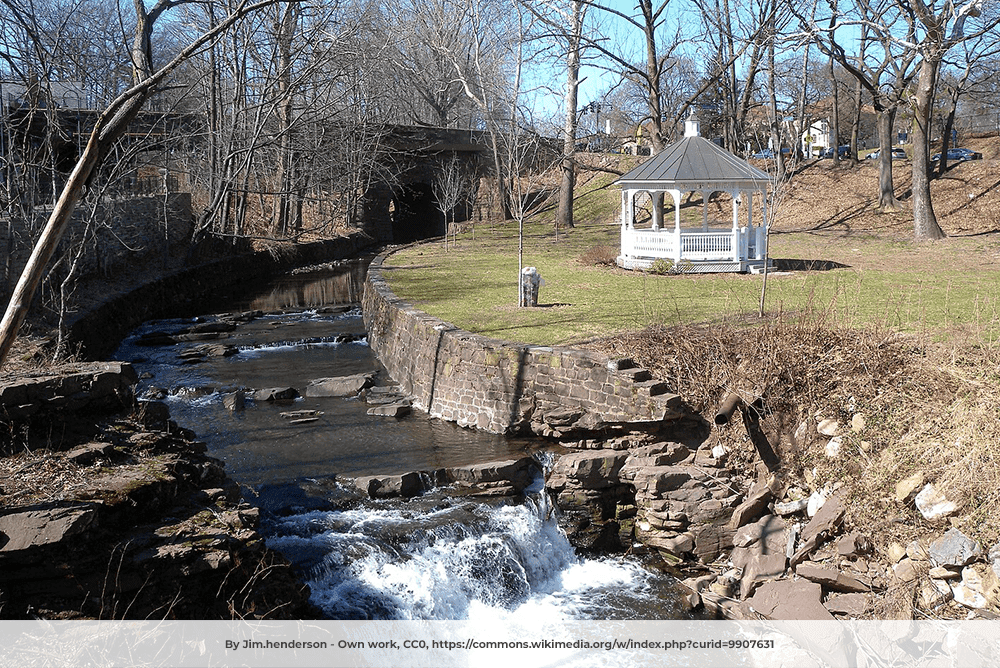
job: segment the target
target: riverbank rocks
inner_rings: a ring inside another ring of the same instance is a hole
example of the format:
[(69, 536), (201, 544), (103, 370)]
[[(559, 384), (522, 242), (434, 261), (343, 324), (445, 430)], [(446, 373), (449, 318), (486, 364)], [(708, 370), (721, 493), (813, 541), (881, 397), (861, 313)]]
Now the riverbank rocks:
[(138, 378), (132, 366), (123, 362), (95, 362), (64, 365), (46, 372), (0, 381), (0, 422), (12, 423), (33, 419), (49, 420), (55, 415), (65, 415), (78, 412), (107, 412), (130, 408), (134, 397), (133, 390)]
[(308, 601), (309, 589), (297, 581), (286, 560), (267, 549), (257, 529), (258, 511), (241, 500), (240, 488), (225, 476), (221, 462), (205, 455), (205, 445), (193, 440), (189, 431), (149, 431), (131, 418), (111, 416), (94, 441), (63, 451), (25, 452), (19, 458), (18, 476), (6, 481), (0, 493), (0, 596), (4, 618), (86, 619), (165, 618), (198, 619), (265, 618), (300, 619), (320, 616)]

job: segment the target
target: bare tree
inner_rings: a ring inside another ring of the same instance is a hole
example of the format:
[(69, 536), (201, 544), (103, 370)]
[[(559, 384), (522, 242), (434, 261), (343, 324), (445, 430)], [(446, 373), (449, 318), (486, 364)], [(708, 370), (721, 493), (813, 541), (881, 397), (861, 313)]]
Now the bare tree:
[[(823, 52), (832, 57), (857, 80), (859, 85), (870, 95), (877, 119), (879, 143), (879, 207), (886, 211), (897, 210), (900, 206), (894, 192), (891, 156), (893, 123), (898, 109), (902, 105), (915, 73), (913, 67), (917, 53), (912, 47), (913, 26), (902, 20), (889, 4), (857, 0), (849, 7), (831, 5), (831, 16), (805, 16), (793, 2), (790, 7), (797, 17), (804, 33), (810, 37)], [(841, 43), (838, 33), (854, 35), (853, 28), (859, 28), (862, 39), (857, 54), (849, 53)], [(892, 35), (901, 30), (909, 39), (895, 39)], [(873, 42), (877, 48), (868, 48)]]
[(452, 232), (457, 238), (457, 231), (454, 227), (456, 209), (464, 201), (471, 186), (472, 175), (466, 173), (456, 154), (449, 159), (441, 163), (436, 170), (432, 184), (432, 190), (435, 197), (437, 207), (442, 214), (445, 225), (445, 245), (447, 250), (448, 236)]

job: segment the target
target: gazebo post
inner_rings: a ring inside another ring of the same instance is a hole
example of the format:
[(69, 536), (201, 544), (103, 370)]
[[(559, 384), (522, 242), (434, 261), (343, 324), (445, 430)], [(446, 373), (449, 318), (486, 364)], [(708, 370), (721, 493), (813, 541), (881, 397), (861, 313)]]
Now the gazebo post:
[(739, 227), (739, 211), (741, 192), (737, 191), (732, 193), (732, 237), (733, 241), (732, 246), (733, 256), (733, 260), (738, 263), (741, 259), (742, 251), (741, 237)]
[(652, 208), (652, 229), (658, 231), (663, 228), (663, 192), (661, 191), (651, 192)]
[(702, 189), (701, 194), (703, 203), (702, 208), (702, 230), (707, 233), (708, 230), (708, 198), (710, 194), (703, 190)]
[[(747, 233), (748, 239), (754, 239), (754, 255), (756, 256), (757, 251), (756, 234), (756, 230), (753, 221), (753, 210), (754, 192), (750, 190), (747, 194), (747, 214), (748, 220)], [(748, 260), (749, 258), (749, 252), (748, 254)]]
[(674, 232), (675, 238), (675, 255), (674, 260), (675, 264), (680, 264), (683, 254), (680, 214), (680, 198), (681, 194), (679, 190), (672, 190), (671, 193), (674, 203), (674, 208), (675, 228)]

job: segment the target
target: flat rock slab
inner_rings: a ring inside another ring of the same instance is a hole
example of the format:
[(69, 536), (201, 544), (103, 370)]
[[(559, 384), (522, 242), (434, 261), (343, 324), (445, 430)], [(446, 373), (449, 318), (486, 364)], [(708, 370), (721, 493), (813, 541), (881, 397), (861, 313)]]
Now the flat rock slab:
[(345, 397), (354, 396), (372, 384), (374, 373), (365, 373), (346, 376), (322, 378), (312, 380), (306, 388), (305, 397)]
[(829, 597), (825, 604), (826, 609), (833, 613), (845, 615), (852, 617), (860, 617), (866, 613), (870, 604), (870, 596), (860, 593), (851, 593), (849, 594), (836, 594)]
[(367, 415), (399, 418), (408, 415), (411, 411), (411, 406), (409, 401), (405, 400), (394, 403), (388, 404), (377, 405), (367, 410)]
[(822, 590), (821, 585), (805, 580), (780, 580), (767, 582), (760, 586), (748, 603), (756, 612), (772, 620), (834, 620), (833, 615), (821, 604)]
[(850, 593), (862, 593), (871, 591), (872, 587), (870, 580), (866, 577), (857, 577), (840, 571), (837, 567), (807, 562), (799, 564), (796, 568), (796, 574), (803, 578), (816, 582), (831, 590)]
[(27, 507), (0, 516), (0, 553), (11, 553), (46, 545), (56, 544), (67, 538), (84, 531), (93, 523), (97, 516), (96, 509), (92, 504), (63, 507), (45, 506)]
[(803, 541), (808, 541), (815, 536), (822, 534), (829, 534), (842, 522), (845, 512), (845, 506), (839, 494), (834, 494), (824, 503), (803, 530), (801, 537)]

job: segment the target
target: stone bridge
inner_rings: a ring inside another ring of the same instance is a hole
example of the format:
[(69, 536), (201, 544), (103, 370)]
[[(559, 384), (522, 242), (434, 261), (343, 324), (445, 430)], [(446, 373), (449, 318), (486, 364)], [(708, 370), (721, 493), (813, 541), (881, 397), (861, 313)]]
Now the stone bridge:
[[(379, 131), (378, 154), (373, 156), (385, 178), (372, 184), (362, 195), (361, 229), (378, 241), (385, 243), (403, 243), (445, 234), (445, 220), (433, 192), (433, 184), (442, 167), (456, 157), (462, 174), (471, 175), (472, 193), (454, 212), (454, 220), (463, 221), (470, 217), (476, 188), (489, 160), (489, 138), (485, 131), (411, 126), (389, 126)], [(3, 118), (15, 134), (25, 135), (33, 143), (41, 145), (48, 133), (48, 123), (53, 119), (60, 131), (53, 133), (53, 159), (59, 171), (70, 172), (79, 156), (79, 151), (100, 115), (99, 110), (64, 108), (49, 110), (13, 105), (2, 108)], [(125, 139), (139, 139), (155, 147), (168, 138), (185, 137), (190, 151), (205, 135), (205, 119), (202, 114), (141, 111), (129, 128)], [(6, 150), (5, 138), (0, 132), (0, 150)]]
[(468, 220), (472, 214), (472, 203), (480, 177), (487, 167), (489, 153), (488, 136), (482, 131), (424, 127), (394, 126), (383, 139), (383, 145), (389, 148), (396, 167), (392, 181), (380, 181), (373, 184), (363, 196), (362, 229), (380, 242), (404, 243), (445, 234), (445, 218), (437, 204), (433, 184), (441, 169), (455, 157), (463, 174), (471, 175), (473, 191), (468, 199), (454, 210), (454, 221)]

